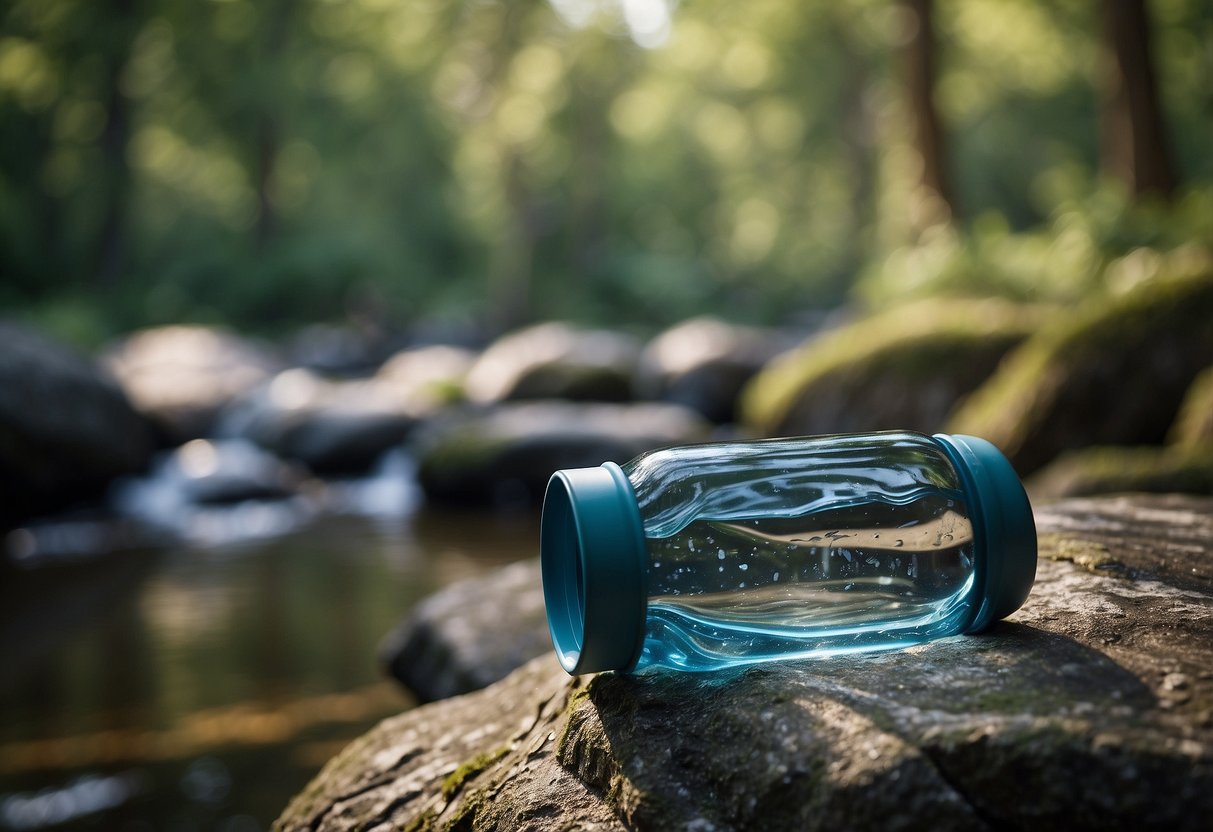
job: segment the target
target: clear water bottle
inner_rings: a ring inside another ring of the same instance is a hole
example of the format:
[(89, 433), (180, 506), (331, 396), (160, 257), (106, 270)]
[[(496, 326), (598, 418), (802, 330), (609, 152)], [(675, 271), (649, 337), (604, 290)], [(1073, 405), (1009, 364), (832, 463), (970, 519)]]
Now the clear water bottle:
[(1036, 538), (1030, 504), (1010, 463), (990, 442), (970, 436), (886, 432), (675, 447), (645, 454), (626, 464), (557, 471), (550, 480), (543, 508), (541, 550), (544, 593), (552, 639), (563, 667), (571, 674), (608, 670), (633, 671), (655, 666), (698, 671), (778, 659), (802, 659), (899, 648), (954, 634), (978, 632), (1021, 607), (1035, 578)]

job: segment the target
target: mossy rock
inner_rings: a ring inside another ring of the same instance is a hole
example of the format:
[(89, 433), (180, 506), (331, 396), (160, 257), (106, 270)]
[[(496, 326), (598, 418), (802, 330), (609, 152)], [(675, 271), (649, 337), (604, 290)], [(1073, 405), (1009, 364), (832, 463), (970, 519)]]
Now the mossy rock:
[(1131, 492), (1164, 493), (1168, 492), (1213, 495), (1213, 440), (1203, 445), (1090, 448), (1066, 453), (1037, 473), (1029, 482), (1029, 490), (1034, 497), (1055, 498)]
[(1213, 443), (1213, 365), (1199, 374), (1190, 386), (1181, 404), (1177, 418), (1169, 433), (1169, 440), (1176, 445), (1189, 446)]
[(958, 400), (985, 381), (1008, 351), (1028, 336), (1042, 318), (1041, 310), (996, 300), (966, 301), (924, 301), (891, 310), (829, 332), (774, 360), (745, 388), (741, 403), (742, 421), (752, 429), (767, 435), (817, 434), (887, 429), (940, 430)]
[(893, 653), (775, 664), (709, 674), (664, 672), (568, 678), (549, 652), (484, 690), (422, 707), (386, 721), (334, 759), (276, 821), (277, 832), (387, 829), (470, 830), (917, 830), (1207, 830), (1213, 803), (1213, 500), (1171, 495), (1072, 500), (1036, 511), (1041, 556), (1036, 585), (1021, 611), (983, 635), (955, 637)]
[(1213, 361), (1213, 271), (1206, 269), (1152, 279), (1119, 296), (1095, 302), (1041, 330), (1006, 359), (994, 377), (968, 399), (948, 425), (951, 431), (981, 435), (998, 445), (1024, 475), (1040, 468), (1066, 450), (1099, 445), (1161, 445), (1195, 376)]

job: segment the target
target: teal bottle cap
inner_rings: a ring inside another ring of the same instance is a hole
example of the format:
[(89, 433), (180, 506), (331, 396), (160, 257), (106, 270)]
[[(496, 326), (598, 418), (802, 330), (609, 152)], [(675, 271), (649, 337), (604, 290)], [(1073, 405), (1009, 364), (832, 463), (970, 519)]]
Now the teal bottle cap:
[(937, 434), (933, 437), (945, 448), (961, 476), (971, 497), (970, 511), (976, 537), (978, 571), (977, 576), (982, 588), (981, 602), (966, 632), (978, 632), (1019, 609), (1027, 598), (1035, 579), (1037, 560), (1037, 540), (1032, 510), (1023, 486), (1007, 458), (989, 441), (974, 436)]
[(641, 655), (646, 609), (646, 560), (643, 527), (632, 485), (618, 465), (609, 462), (600, 467), (560, 470), (550, 478), (544, 501), (541, 524), (541, 562), (546, 611), (552, 640), (562, 667), (571, 674), (630, 669)]

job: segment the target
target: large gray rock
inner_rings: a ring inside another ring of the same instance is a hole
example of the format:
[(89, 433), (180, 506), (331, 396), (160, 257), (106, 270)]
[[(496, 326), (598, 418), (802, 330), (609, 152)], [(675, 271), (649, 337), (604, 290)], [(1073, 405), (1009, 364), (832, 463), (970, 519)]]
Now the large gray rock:
[(280, 456), (303, 463), (314, 472), (322, 474), (354, 474), (366, 472), (384, 453), (403, 442), (428, 407), (418, 407), (406, 387), (376, 379), (330, 381), (300, 367), (279, 374), (270, 382), (228, 409), (221, 419), (218, 431), (223, 436), (247, 439)]
[(33, 513), (61, 508), (76, 500), (98, 495), (114, 477), (141, 470), (148, 462), (152, 451), (151, 433), (145, 420), (134, 411), (121, 389), (94, 362), (64, 346), (26, 328), (0, 322), (0, 528)]
[(647, 344), (641, 355), (635, 385), (637, 398), (661, 400), (686, 405), (717, 424), (735, 421), (739, 394), (747, 382), (775, 355), (793, 345), (788, 338), (768, 330), (731, 324), (715, 318), (701, 317), (686, 321), (660, 334)]
[(173, 325), (136, 332), (106, 351), (102, 362), (118, 380), (137, 409), (148, 416), (160, 431), (166, 444), (173, 445), (211, 434), (218, 416), (227, 405), (265, 381), (277, 368), (277, 363), (267, 350), (253, 342), (219, 329), (189, 325)]
[(640, 350), (639, 344), (629, 336), (605, 330), (579, 330), (562, 323), (550, 322), (508, 334), (495, 342), (482, 354), (467, 376), (466, 387), (468, 398), (473, 402), (486, 403), (517, 399), (564, 399), (584, 401), (630, 401), (634, 374)]
[(709, 427), (699, 415), (681, 406), (665, 404), (621, 404), (547, 402), (506, 403), (494, 407), (444, 414), (416, 438), (420, 483), (428, 499), (438, 503), (516, 506), (541, 500), (550, 475), (557, 469), (593, 466), (609, 460), (622, 463), (643, 452), (659, 447), (697, 441), (705, 436)]
[(404, 684), (424, 703), (476, 690), (498, 681), (523, 664), (551, 649), (546, 619), (538, 559), (512, 564), (484, 575), (457, 582), (424, 600), (398, 628), (387, 635), (380, 647), (380, 662), (389, 674)]
[(277, 820), (277, 830), (752, 829), (1133, 829), (1206, 830), (1213, 808), (1213, 501), (1175, 496), (1070, 501), (1037, 511), (1042, 558), (1036, 586), (1023, 609), (985, 635), (949, 638), (894, 654), (781, 664), (715, 674), (601, 675), (570, 680), (547, 655), (482, 691), (420, 708), (384, 722), (335, 758)]

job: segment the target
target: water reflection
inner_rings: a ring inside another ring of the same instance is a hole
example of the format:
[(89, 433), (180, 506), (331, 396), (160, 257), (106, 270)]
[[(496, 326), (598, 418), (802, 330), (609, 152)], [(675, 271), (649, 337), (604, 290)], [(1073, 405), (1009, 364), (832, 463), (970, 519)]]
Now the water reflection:
[(0, 827), (65, 829), (266, 828), (288, 800), (340, 747), (378, 720), (414, 704), (394, 684), (381, 680), (375, 666), (375, 644), (417, 601), (441, 585), (535, 553), (537, 521), (531, 516), (502, 518), (422, 510), (409, 517), (327, 516), (286, 537), (162, 551), (121, 552), (100, 560), (53, 565), (34, 570), (10, 569), (0, 577), (0, 649)]

